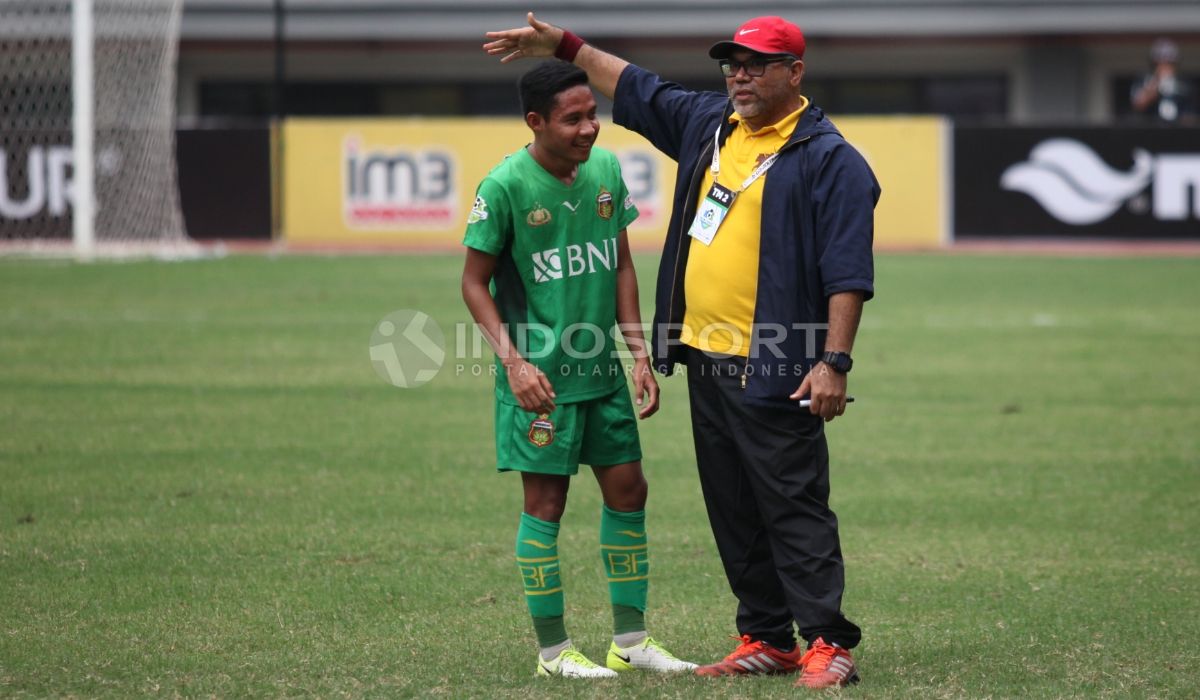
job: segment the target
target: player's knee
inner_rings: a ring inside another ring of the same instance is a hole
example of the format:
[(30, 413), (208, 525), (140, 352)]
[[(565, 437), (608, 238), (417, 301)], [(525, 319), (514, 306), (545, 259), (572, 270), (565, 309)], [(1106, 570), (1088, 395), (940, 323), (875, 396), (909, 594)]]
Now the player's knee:
[(644, 477), (639, 474), (636, 478), (629, 481), (613, 499), (614, 503), (608, 503), (609, 507), (617, 511), (628, 512), (644, 510), (648, 494), (648, 484)]
[(554, 493), (526, 494), (525, 501), (525, 512), (534, 517), (547, 522), (559, 522), (565, 512), (566, 500), (566, 492), (560, 494)]

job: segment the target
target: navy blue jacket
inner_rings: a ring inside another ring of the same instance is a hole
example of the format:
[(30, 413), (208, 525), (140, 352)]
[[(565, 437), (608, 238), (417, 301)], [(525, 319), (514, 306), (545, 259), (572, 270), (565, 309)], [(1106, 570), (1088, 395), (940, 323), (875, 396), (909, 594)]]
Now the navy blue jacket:
[[(796, 407), (788, 398), (822, 354), (828, 318), (828, 297), (836, 293), (857, 290), (873, 297), (873, 211), (881, 190), (867, 163), (817, 107), (810, 105), (764, 180), (757, 293), (749, 358), (744, 366), (746, 403)], [(722, 145), (734, 126), (727, 121), (734, 109), (726, 95), (712, 92), (692, 92), (631, 64), (622, 72), (615, 91), (614, 122), (637, 132), (678, 163), (673, 208), (659, 269), (652, 340), (653, 365), (659, 372), (670, 375), (676, 363), (684, 362), (684, 346), (679, 343), (685, 306), (684, 275), (691, 238), (687, 233), (695, 213), (705, 169), (711, 165), (714, 133), (719, 123), (724, 125), (720, 138)]]

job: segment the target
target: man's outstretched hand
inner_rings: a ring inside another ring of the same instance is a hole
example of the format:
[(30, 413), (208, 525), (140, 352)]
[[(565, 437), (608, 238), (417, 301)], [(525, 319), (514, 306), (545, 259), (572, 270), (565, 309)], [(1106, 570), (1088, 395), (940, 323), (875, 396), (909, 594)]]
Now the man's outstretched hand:
[(484, 35), (491, 40), (482, 47), (490, 55), (495, 56), (500, 55), (502, 64), (521, 58), (553, 57), (563, 35), (562, 29), (536, 19), (533, 12), (528, 12), (527, 19), (529, 26), (500, 31), (490, 31)]

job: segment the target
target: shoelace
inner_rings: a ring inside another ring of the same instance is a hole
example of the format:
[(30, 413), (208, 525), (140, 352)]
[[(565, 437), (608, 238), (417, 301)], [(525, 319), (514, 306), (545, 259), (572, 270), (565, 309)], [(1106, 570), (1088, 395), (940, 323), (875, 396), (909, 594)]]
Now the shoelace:
[(748, 635), (740, 635), (742, 636), (731, 635), (731, 639), (738, 639), (741, 643), (737, 649), (726, 658), (731, 659), (740, 658), (764, 649), (766, 645), (760, 640), (754, 640)]
[(598, 668), (597, 664), (593, 662), (576, 649), (569, 649), (563, 652), (563, 660), (570, 659), (579, 665), (586, 668)]
[(827, 671), (833, 659), (836, 655), (837, 647), (823, 643), (817, 643), (802, 656), (800, 663), (804, 668), (806, 673), (819, 673)]
[(653, 638), (647, 637), (642, 646), (646, 649), (652, 649), (668, 660), (673, 660), (678, 661), (677, 658), (663, 647), (655, 640)]

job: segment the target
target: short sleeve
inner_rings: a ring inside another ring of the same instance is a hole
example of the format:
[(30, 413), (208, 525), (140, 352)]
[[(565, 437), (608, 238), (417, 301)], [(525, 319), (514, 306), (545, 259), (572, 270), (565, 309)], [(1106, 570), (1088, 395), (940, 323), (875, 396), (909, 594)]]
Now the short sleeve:
[(489, 176), (480, 183), (470, 212), (467, 218), (467, 224), (463, 242), (465, 246), (492, 255), (498, 255), (505, 247), (513, 235), (508, 194), (500, 184)]
[(614, 156), (613, 165), (617, 175), (618, 191), (615, 199), (618, 204), (618, 230), (625, 229), (638, 218), (639, 212), (624, 180), (620, 167), (619, 161)]
[(874, 208), (881, 194), (880, 186), (865, 159), (849, 144), (839, 139), (839, 143), (827, 152), (813, 180), (812, 206), (815, 212), (818, 264), (826, 297), (845, 291), (863, 291), (865, 300), (874, 296), (873, 240), (874, 228)]

